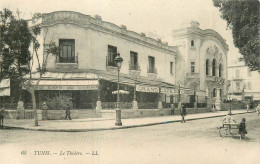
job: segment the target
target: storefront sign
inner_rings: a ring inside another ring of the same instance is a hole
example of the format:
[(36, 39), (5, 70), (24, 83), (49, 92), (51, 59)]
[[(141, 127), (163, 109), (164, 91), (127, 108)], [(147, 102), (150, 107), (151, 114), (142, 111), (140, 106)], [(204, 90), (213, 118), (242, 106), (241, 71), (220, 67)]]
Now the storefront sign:
[[(161, 93), (163, 93), (173, 95), (178, 95), (179, 94), (179, 90), (178, 89), (168, 88), (160, 88)], [(191, 95), (194, 94), (194, 91), (190, 90), (185, 90), (181, 89), (180, 91), (180, 95), (181, 94)]]
[(36, 90), (98, 90), (98, 85), (94, 85), (80, 86), (66, 86), (50, 85), (40, 85), (38, 86), (31, 86)]
[(137, 85), (136, 87), (136, 91), (143, 92), (160, 93), (159, 92), (159, 87), (144, 86)]
[(173, 95), (177, 95), (178, 93), (178, 89), (168, 88), (160, 88), (161, 93), (163, 93)]

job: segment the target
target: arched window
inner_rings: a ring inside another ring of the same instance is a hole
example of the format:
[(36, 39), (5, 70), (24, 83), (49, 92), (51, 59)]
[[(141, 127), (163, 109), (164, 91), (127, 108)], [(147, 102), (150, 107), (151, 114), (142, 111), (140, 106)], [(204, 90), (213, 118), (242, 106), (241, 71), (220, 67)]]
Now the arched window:
[(222, 64), (219, 64), (219, 77), (222, 77)]
[(209, 75), (209, 59), (207, 59), (206, 62), (206, 75)]
[(216, 76), (216, 69), (215, 71), (216, 67), (216, 59), (213, 59), (212, 66), (212, 76)]
[(191, 45), (193, 48), (194, 44), (194, 40), (191, 40)]

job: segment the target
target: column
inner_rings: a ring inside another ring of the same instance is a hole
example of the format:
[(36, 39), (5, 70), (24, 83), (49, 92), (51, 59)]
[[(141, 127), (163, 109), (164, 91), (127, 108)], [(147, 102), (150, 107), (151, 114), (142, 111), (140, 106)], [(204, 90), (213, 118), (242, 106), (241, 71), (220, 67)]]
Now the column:
[(24, 102), (20, 99), (19, 99), (17, 108), (16, 113), (16, 119), (24, 119), (25, 117)]
[(136, 117), (139, 117), (140, 115), (138, 108), (138, 104), (136, 98), (136, 84), (134, 87), (134, 95), (132, 105), (132, 107)]
[(138, 104), (136, 98), (136, 84), (134, 87), (134, 94), (132, 106), (133, 110), (138, 110)]
[(217, 92), (215, 104), (217, 112), (218, 111), (222, 110), (221, 109), (221, 106), (222, 102), (220, 96), (220, 88), (217, 88)]
[(100, 96), (101, 84), (99, 79), (98, 81), (98, 99), (96, 103), (96, 114), (97, 116), (101, 116), (102, 104)]

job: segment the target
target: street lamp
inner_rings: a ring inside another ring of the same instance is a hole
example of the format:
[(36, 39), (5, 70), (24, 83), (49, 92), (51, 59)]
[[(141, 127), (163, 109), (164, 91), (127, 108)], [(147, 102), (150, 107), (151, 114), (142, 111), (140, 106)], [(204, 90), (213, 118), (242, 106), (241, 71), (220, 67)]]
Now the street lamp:
[(181, 81), (178, 81), (178, 101), (180, 104), (181, 100), (180, 87), (180, 85)]
[(228, 92), (229, 97), (228, 98), (229, 103), (230, 101), (229, 113), (231, 116), (231, 100), (232, 102), (231, 94), (232, 93)]
[(117, 53), (117, 55), (114, 60), (117, 66), (118, 73), (118, 77), (117, 90), (117, 101), (116, 116), (116, 120), (115, 125), (118, 126), (122, 126), (121, 117), (121, 109), (119, 107), (119, 97), (120, 99), (119, 94), (119, 74), (123, 60), (120, 56), (120, 53)]

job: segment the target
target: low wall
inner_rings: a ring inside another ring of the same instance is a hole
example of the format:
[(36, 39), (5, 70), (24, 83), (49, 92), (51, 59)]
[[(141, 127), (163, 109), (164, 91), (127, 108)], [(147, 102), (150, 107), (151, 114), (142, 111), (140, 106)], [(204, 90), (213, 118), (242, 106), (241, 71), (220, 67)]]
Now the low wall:
[(86, 118), (94, 118), (101, 117), (96, 114), (96, 110), (94, 109), (80, 109), (82, 110), (78, 110), (78, 117), (83, 119)]
[[(131, 118), (136, 118), (149, 117), (164, 116), (173, 115), (172, 111), (169, 109), (157, 110), (159, 109), (146, 109), (130, 110), (132, 109), (124, 110), (125, 109), (121, 110), (121, 117), (122, 119)], [(102, 119), (103, 118), (108, 118), (115, 119), (116, 113), (115, 115), (115, 110), (101, 110)], [(198, 109), (190, 108), (186, 108), (187, 114), (199, 113), (203, 113), (210, 112), (207, 108), (196, 108)], [(180, 115), (180, 110), (175, 108), (174, 115)]]
[[(66, 114), (65, 110), (47, 110), (47, 119), (50, 120), (54, 120), (65, 119)], [(16, 119), (17, 113), (17, 111), (15, 110), (5, 110), (6, 114), (5, 119)], [(20, 112), (24, 112), (24, 119), (32, 119), (34, 118), (33, 114), (33, 110), (24, 110)], [(71, 118), (74, 119), (79, 118), (79, 114), (78, 110), (71, 110)], [(37, 110), (37, 112), (38, 120), (42, 120), (42, 110)]]
[[(65, 119), (66, 113), (66, 111), (64, 110), (47, 110), (47, 120), (61, 120)], [(78, 110), (70, 110), (71, 112), (71, 119), (74, 119), (79, 118)]]
[[(5, 110), (6, 114), (5, 119), (16, 119), (17, 117), (17, 111), (15, 110)], [(32, 119), (33, 117), (33, 110), (21, 110), (21, 112), (24, 112), (24, 119)]]
[[(162, 116), (173, 115), (172, 111), (169, 109), (157, 110), (159, 109), (140, 109), (136, 110), (128, 109), (122, 109), (121, 111), (121, 115), (122, 119), (130, 118), (134, 118), (151, 117)], [(71, 117), (72, 119), (83, 118), (94, 118), (98, 117), (95, 110), (91, 110), (85, 109), (87, 110), (71, 110)], [(47, 120), (61, 120), (65, 119), (66, 114), (65, 110), (47, 110)], [(115, 110), (103, 110), (105, 109), (101, 110), (101, 117), (104, 118), (108, 118), (115, 119), (116, 113), (115, 115)], [(196, 108), (198, 109), (190, 108), (186, 108), (188, 114), (197, 113), (205, 113), (210, 111), (206, 108)], [(7, 114), (5, 118), (6, 119), (16, 119), (17, 114), (16, 110), (5, 110)], [(33, 110), (24, 110), (24, 115), (25, 119), (33, 119)], [(43, 111), (41, 110), (37, 110), (38, 120), (42, 120), (43, 116)], [(177, 107), (174, 112), (174, 115), (179, 115), (180, 113), (179, 109)]]

